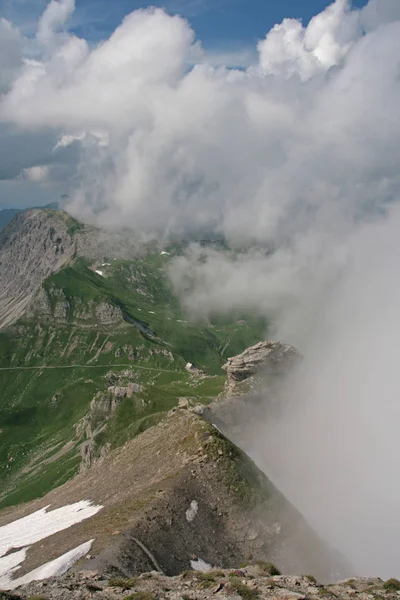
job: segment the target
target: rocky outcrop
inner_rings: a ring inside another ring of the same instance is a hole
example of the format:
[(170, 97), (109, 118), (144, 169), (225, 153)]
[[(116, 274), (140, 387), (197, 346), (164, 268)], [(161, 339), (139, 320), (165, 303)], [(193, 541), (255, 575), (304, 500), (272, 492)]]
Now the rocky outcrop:
[(123, 321), (121, 310), (117, 307), (111, 304), (103, 302), (94, 306), (94, 315), (95, 319), (99, 324), (107, 326), (121, 324)]
[(96, 571), (84, 571), (44, 582), (33, 583), (16, 591), (10, 600), (24, 600), (28, 598), (45, 598), (49, 600), (74, 600), (85, 597), (97, 600), (122, 600), (128, 598), (140, 600), (238, 600), (242, 599), (287, 600), (357, 600), (375, 599), (384, 600), (399, 600), (400, 581), (390, 580), (385, 582), (378, 578), (359, 578), (325, 586), (321, 584), (312, 576), (287, 576), (277, 575), (273, 566), (266, 563), (253, 563), (236, 570), (223, 570), (216, 568), (203, 572), (192, 571), (176, 577), (168, 577), (155, 571), (150, 572), (133, 579), (115, 578), (108, 580)]
[(125, 386), (111, 386), (107, 389), (112, 395), (114, 399), (114, 405), (117, 405), (122, 399), (127, 398), (131, 398), (135, 393), (139, 393), (142, 388), (139, 384), (130, 382)]
[(70, 302), (63, 290), (53, 285), (48, 289), (40, 288), (34, 296), (27, 309), (27, 315), (30, 317), (40, 317), (41, 320), (52, 321), (61, 324), (66, 324), (69, 322), (83, 326), (90, 326), (97, 324), (104, 327), (117, 326), (123, 323), (122, 314), (120, 308), (104, 301), (100, 302), (93, 301), (87, 302), (83, 302), (79, 297), (74, 297), (73, 303)]
[(79, 440), (83, 440), (80, 446), (81, 462), (81, 471), (89, 468), (97, 459), (105, 457), (109, 451), (109, 447), (107, 444), (98, 446), (97, 442), (97, 438), (106, 428), (109, 421), (113, 416), (119, 404), (126, 398), (131, 398), (134, 394), (138, 394), (142, 390), (142, 386), (130, 380), (135, 375), (129, 371), (124, 371), (118, 374), (108, 373), (107, 380), (115, 385), (109, 386), (106, 392), (99, 391), (91, 401), (88, 413), (80, 420), (76, 426), (76, 436)]
[(228, 377), (228, 381), (234, 383), (242, 381), (261, 371), (272, 371), (276, 374), (277, 372), (281, 373), (287, 370), (300, 359), (300, 354), (295, 348), (277, 341), (263, 341), (245, 350), (243, 353), (232, 358), (228, 358), (228, 362), (222, 367), (227, 373)]

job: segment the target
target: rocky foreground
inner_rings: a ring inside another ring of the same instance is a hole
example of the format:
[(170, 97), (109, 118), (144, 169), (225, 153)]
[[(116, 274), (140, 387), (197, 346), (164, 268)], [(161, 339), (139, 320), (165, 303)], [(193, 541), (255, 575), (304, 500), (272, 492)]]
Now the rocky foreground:
[(62, 578), (33, 583), (14, 592), (0, 592), (0, 600), (86, 600), (90, 599), (107, 600), (204, 600), (211, 599), (226, 600), (277, 599), (281, 600), (348, 599), (373, 600), (398, 598), (400, 594), (400, 582), (394, 579), (384, 582), (378, 578), (358, 578), (330, 585), (321, 585), (311, 576), (289, 576), (273, 575), (278, 571), (269, 563), (258, 563), (234, 570), (216, 570), (205, 572), (188, 571), (176, 577), (168, 577), (156, 572), (147, 573), (130, 579), (115, 578), (106, 579), (96, 572), (86, 572), (71, 574)]

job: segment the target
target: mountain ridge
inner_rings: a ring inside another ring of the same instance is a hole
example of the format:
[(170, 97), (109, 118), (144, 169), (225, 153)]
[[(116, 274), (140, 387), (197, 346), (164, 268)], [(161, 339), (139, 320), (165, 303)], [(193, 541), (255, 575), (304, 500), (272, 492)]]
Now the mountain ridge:
[(56, 201), (42, 206), (37, 206), (29, 207), (21, 209), (17, 208), (6, 208), (0, 210), (0, 230), (7, 226), (17, 214), (34, 209), (58, 209), (59, 205)]

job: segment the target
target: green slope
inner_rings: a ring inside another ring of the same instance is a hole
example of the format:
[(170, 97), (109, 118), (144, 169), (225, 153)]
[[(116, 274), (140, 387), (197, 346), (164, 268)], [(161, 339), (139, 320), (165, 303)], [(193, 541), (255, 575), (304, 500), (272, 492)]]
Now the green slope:
[[(182, 311), (168, 284), (165, 269), (169, 257), (161, 256), (159, 251), (151, 251), (134, 261), (111, 260), (109, 264), (100, 266), (103, 276), (82, 259), (78, 259), (45, 281), (42, 294), (47, 308), (45, 312), (38, 302), (37, 310), (0, 335), (0, 508), (40, 496), (75, 474), (80, 466), (80, 446), (87, 439), (87, 434), (77, 433), (76, 426), (88, 413), (93, 399), (99, 395), (103, 400), (111, 397), (108, 389), (114, 382), (118, 385), (133, 381), (139, 389), (132, 397), (124, 397), (111, 415), (105, 415), (101, 411), (94, 417), (93, 403), (89, 421), (96, 432), (92, 441), (98, 455), (102, 448), (116, 447), (153, 424), (177, 403), (180, 397), (190, 398), (197, 402), (207, 402), (222, 390), (225, 380), (221, 367), (227, 356), (235, 355), (265, 336), (266, 324), (262, 320), (241, 314), (231, 314), (208, 323), (193, 323)], [(106, 326), (95, 314), (101, 306), (117, 308), (123, 318)], [(191, 374), (185, 370), (186, 362), (191, 362), (204, 372), (204, 377)]]

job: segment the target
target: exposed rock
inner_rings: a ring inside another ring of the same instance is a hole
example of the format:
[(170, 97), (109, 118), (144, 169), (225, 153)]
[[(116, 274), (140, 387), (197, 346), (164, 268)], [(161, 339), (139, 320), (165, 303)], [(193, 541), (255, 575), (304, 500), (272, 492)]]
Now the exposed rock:
[(239, 598), (273, 600), (349, 600), (368, 600), (373, 599), (398, 600), (398, 593), (379, 578), (365, 578), (353, 579), (336, 584), (323, 586), (311, 576), (288, 576), (274, 575), (274, 566), (266, 563), (252, 563), (238, 570), (223, 570), (215, 568), (207, 572), (189, 572), (173, 577), (168, 577), (155, 571), (144, 574), (137, 578), (107, 579), (100, 573), (94, 570), (67, 574), (63, 577), (30, 584), (19, 589), (13, 595), (5, 596), (5, 600), (24, 600), (28, 598), (45, 598), (49, 600), (73, 600), (89, 598), (96, 600), (120, 600), (128, 598), (147, 600), (209, 600), (213, 599), (226, 600), (241, 600)]
[(18, 214), (6, 228), (0, 232), (0, 329), (14, 322), (25, 312), (35, 293), (45, 279), (72, 258), (75, 247), (74, 242), (68, 232), (68, 215), (60, 211), (48, 210), (32, 210)]
[(121, 310), (117, 307), (107, 303), (103, 301), (103, 303), (96, 305), (94, 309), (96, 319), (100, 324), (105, 325), (115, 325), (123, 321), (122, 316)]
[(48, 318), (53, 316), (53, 312), (49, 296), (47, 292), (44, 288), (40, 287), (35, 296), (27, 311), (30, 316), (34, 314), (39, 315), (43, 318)]
[(117, 307), (106, 302), (98, 303), (94, 301), (86, 303), (79, 298), (74, 298), (74, 304), (72, 308), (62, 289), (53, 286), (46, 290), (42, 287), (37, 291), (28, 307), (27, 312), (28, 316), (40, 316), (41, 319), (51, 319), (59, 323), (66, 324), (71, 310), (74, 323), (84, 323), (90, 325), (94, 322), (106, 327), (120, 325), (123, 321), (121, 310)]
[(94, 456), (95, 443), (93, 439), (89, 439), (91, 440), (86, 441), (82, 444), (80, 449), (81, 457), (81, 471), (88, 469), (92, 465)]
[(64, 293), (61, 289), (53, 289), (53, 295), (56, 301), (53, 311), (53, 315), (55, 320), (59, 322), (66, 323), (68, 317), (68, 313), (70, 309), (70, 305)]
[[(142, 388), (139, 384), (132, 382), (128, 382), (125, 386), (117, 385), (109, 386), (106, 392), (98, 392), (91, 402), (88, 413), (80, 420), (76, 427), (76, 435), (78, 439), (84, 439), (80, 447), (81, 459), (81, 471), (88, 469), (98, 458), (104, 458), (108, 453), (109, 447), (98, 447), (96, 443), (96, 438), (106, 427), (108, 422), (115, 412), (118, 406), (124, 398), (130, 398), (135, 394), (140, 392)], [(115, 376), (117, 382), (132, 376), (131, 371), (125, 371)], [(107, 375), (110, 379), (111, 374)]]
[(121, 401), (124, 398), (129, 398), (133, 396), (133, 394), (138, 393), (143, 389), (139, 384), (133, 383), (128, 383), (127, 387), (119, 386), (109, 386), (108, 390), (114, 397), (117, 401)]
[(254, 346), (247, 349), (241, 354), (231, 358), (228, 358), (228, 362), (222, 367), (228, 374), (228, 381), (234, 383), (242, 381), (262, 370), (266, 371), (270, 370), (282, 372), (285, 371), (300, 359), (300, 354), (295, 348), (277, 341), (265, 341), (259, 343)]
[[(34, 209), (19, 213), (0, 233), (0, 329), (12, 324), (26, 312), (37, 312), (43, 316), (51, 316), (63, 322), (70, 307), (66, 298), (52, 309), (45, 291), (39, 291), (44, 280), (59, 269), (75, 256), (80, 256), (93, 260), (102, 260), (116, 257), (130, 259), (140, 256), (140, 250), (129, 233), (106, 233), (93, 227), (85, 226), (63, 211), (48, 209)], [(92, 306), (88, 312), (84, 309), (79, 316), (80, 320), (97, 319), (104, 325), (114, 325), (122, 321), (121, 311), (116, 307), (104, 303), (104, 305)]]

